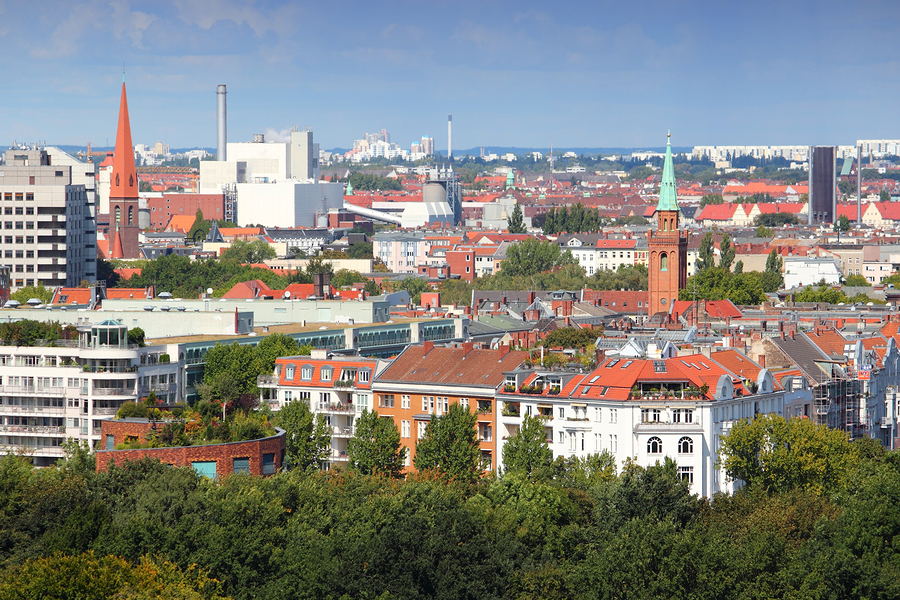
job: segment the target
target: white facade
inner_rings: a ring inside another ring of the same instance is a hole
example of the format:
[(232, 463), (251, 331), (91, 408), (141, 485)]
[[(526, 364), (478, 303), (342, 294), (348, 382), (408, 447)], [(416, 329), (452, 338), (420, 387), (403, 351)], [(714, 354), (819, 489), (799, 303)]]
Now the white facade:
[(841, 273), (837, 260), (830, 258), (802, 257), (784, 257), (784, 273), (785, 289), (815, 285), (824, 279), (827, 285), (832, 285), (840, 283)]
[(574, 395), (566, 397), (512, 395), (498, 394), (498, 402), (520, 405), (517, 411), (505, 403), (497, 407), (497, 465), (502, 464), (505, 441), (517, 432), (525, 415), (538, 416), (545, 421), (546, 439), (554, 457), (584, 457), (608, 450), (614, 457), (619, 470), (629, 458), (644, 468), (671, 457), (677, 463), (680, 475), (691, 482), (692, 492), (709, 497), (716, 493), (733, 491), (734, 485), (716, 465), (720, 437), (729, 431), (737, 420), (772, 413), (787, 417), (803, 415), (812, 401), (812, 393), (798, 382), (797, 390), (773, 392), (773, 375), (764, 369), (759, 376), (760, 394), (735, 398), (733, 385), (724, 377), (717, 383), (714, 401), (671, 398), (664, 400), (621, 400), (581, 399)]
[(390, 271), (396, 273), (416, 273), (418, 265), (428, 264), (428, 259), (431, 243), (423, 234), (414, 232), (387, 232), (376, 234), (373, 238), (373, 253), (376, 258), (380, 258)]
[[(127, 345), (122, 337), (128, 330), (115, 322), (81, 327), (78, 341), (56, 341), (57, 347), (38, 346), (28, 347), (0, 346), (0, 453), (16, 452), (31, 457), (37, 466), (45, 466), (64, 456), (62, 445), (69, 438), (97, 447), (100, 438), (100, 421), (112, 418), (124, 402), (137, 400), (153, 391), (159, 399), (173, 402), (181, 399), (178, 362), (162, 364), (159, 358), (169, 351), (168, 346), (137, 347)], [(112, 338), (100, 332), (116, 331)]]
[(343, 207), (343, 187), (340, 183), (314, 182), (302, 182), (294, 180), (283, 180), (269, 183), (237, 183), (237, 218), (242, 225), (249, 224), (286, 228), (301, 227), (315, 227), (319, 225), (317, 217), (326, 217), (328, 210)]
[[(5, 153), (3, 165), (0, 169), (0, 209), (2, 213), (0, 244), (0, 260), (11, 267), (11, 287), (15, 289), (30, 285), (77, 287), (83, 280), (95, 281), (97, 271), (96, 229), (93, 201), (93, 168), (55, 149), (53, 154), (62, 164), (53, 164), (50, 152), (42, 149), (10, 149)], [(85, 184), (90, 179), (90, 195)]]

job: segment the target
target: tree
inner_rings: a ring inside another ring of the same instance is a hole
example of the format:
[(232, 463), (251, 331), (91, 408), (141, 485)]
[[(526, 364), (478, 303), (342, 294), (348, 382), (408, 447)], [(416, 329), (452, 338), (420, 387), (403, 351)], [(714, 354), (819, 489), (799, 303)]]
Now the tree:
[(434, 470), (446, 479), (472, 483), (478, 477), (481, 454), (476, 436), (476, 415), (460, 404), (453, 404), (446, 413), (440, 416), (432, 415), (422, 438), (418, 440), (416, 447), (415, 466), (419, 471)]
[(199, 208), (195, 214), (195, 220), (187, 234), (186, 239), (194, 241), (202, 241), (209, 234), (210, 225), (204, 218), (202, 211)]
[(564, 327), (551, 331), (541, 343), (542, 346), (548, 347), (581, 348), (593, 344), (602, 332), (588, 328), (584, 329), (572, 327)]
[(736, 262), (734, 269), (734, 274), (742, 274), (743, 272), (743, 266), (744, 268), (743, 262), (739, 260), (739, 261)]
[(535, 238), (529, 238), (521, 242), (511, 245), (507, 250), (506, 259), (502, 263), (502, 271), (505, 275), (514, 276), (530, 276), (553, 269), (555, 267), (577, 263), (569, 250), (562, 251), (558, 245), (548, 241), (540, 241)]
[(286, 431), (285, 440), (286, 444), (285, 455), (285, 462), (288, 469), (308, 472), (313, 472), (319, 469), (331, 453), (331, 436), (329, 428), (322, 414), (313, 415), (306, 401), (294, 400), (287, 404), (276, 413), (275, 424)]
[(706, 194), (701, 199), (700, 206), (701, 208), (707, 205), (719, 205), (724, 203), (724, 197), (720, 194)]
[(536, 417), (526, 414), (518, 431), (506, 441), (503, 451), (503, 468), (508, 473), (521, 473), (528, 477), (534, 476), (545, 477), (549, 474), (549, 469), (553, 459), (553, 452), (549, 448), (546, 440), (547, 436), (544, 426), (544, 421)]
[(331, 277), (331, 285), (337, 288), (341, 288), (350, 286), (356, 283), (363, 283), (369, 281), (367, 278), (360, 273), (356, 271), (345, 269), (340, 269)]
[(846, 215), (840, 215), (837, 221), (834, 222), (833, 229), (834, 231), (843, 233), (851, 231), (851, 225), (849, 219)]
[(143, 329), (139, 327), (134, 327), (128, 330), (127, 335), (128, 343), (137, 345), (141, 347), (145, 347), (145, 333)]
[(510, 234), (521, 234), (526, 232), (521, 204), (517, 203), (508, 219), (508, 229)]
[(770, 492), (783, 492), (798, 488), (826, 494), (839, 489), (854, 470), (858, 459), (858, 447), (851, 443), (844, 432), (815, 424), (808, 419), (795, 418), (789, 419), (773, 414), (765, 414), (750, 420), (739, 420), (726, 435), (721, 437), (719, 462), (730, 478), (744, 481), (750, 488), (759, 487)]
[(795, 214), (787, 212), (780, 212), (776, 213), (765, 213), (755, 216), (755, 223), (757, 226), (762, 225), (769, 227), (777, 227), (792, 224), (799, 224), (799, 219)]
[(777, 249), (773, 249), (769, 254), (767, 258), (764, 274), (775, 280), (777, 279), (777, 287), (772, 291), (776, 291), (784, 284), (783, 273), (783, 260), (779, 255)]
[(735, 250), (731, 242), (730, 236), (727, 233), (723, 235), (720, 245), (720, 253), (721, 257), (719, 266), (726, 270), (730, 270), (735, 257)]
[(410, 297), (410, 301), (414, 304), (418, 305), (421, 301), (421, 294), (429, 289), (427, 281), (420, 277), (409, 276), (405, 278), (395, 286), (396, 291), (403, 290), (407, 291)]
[(373, 248), (373, 244), (370, 242), (358, 242), (351, 245), (348, 249), (347, 253), (351, 259), (374, 259)]
[(849, 303), (850, 299), (844, 292), (824, 285), (815, 290), (811, 285), (795, 295), (795, 302), (826, 303), (834, 304), (845, 303)]
[(261, 263), (269, 259), (274, 259), (277, 255), (275, 249), (269, 244), (262, 240), (247, 241), (243, 240), (237, 240), (232, 243), (230, 247), (222, 253), (220, 260), (234, 260), (240, 263), (249, 263), (247, 264)]
[(879, 194), (879, 200), (882, 202), (890, 202), (891, 198), (890, 194), (887, 190), (883, 189), (882, 189)]
[(755, 237), (760, 238), (770, 238), (774, 236), (774, 232), (772, 228), (767, 227), (763, 225), (759, 225), (756, 230)]
[(355, 435), (347, 442), (347, 452), (349, 459), (349, 468), (365, 475), (381, 475), (398, 478), (402, 475), (407, 449), (401, 448), (399, 432), (391, 417), (380, 417), (377, 411), (364, 409), (357, 420)]
[(44, 287), (41, 283), (36, 286), (31, 285), (20, 288), (17, 292), (10, 294), (10, 299), (15, 300), (23, 304), (32, 298), (37, 298), (44, 304), (49, 304), (53, 299), (54, 293), (52, 289)]
[(382, 294), (382, 290), (374, 280), (368, 280), (363, 288), (366, 294), (373, 296), (377, 296)]
[(854, 274), (846, 277), (843, 283), (844, 286), (853, 287), (867, 287), (871, 286), (870, 282), (866, 280), (864, 276)]
[(698, 257), (696, 261), (696, 273), (699, 274), (706, 270), (715, 266), (714, 249), (714, 239), (711, 232), (707, 232), (701, 240), (698, 251)]

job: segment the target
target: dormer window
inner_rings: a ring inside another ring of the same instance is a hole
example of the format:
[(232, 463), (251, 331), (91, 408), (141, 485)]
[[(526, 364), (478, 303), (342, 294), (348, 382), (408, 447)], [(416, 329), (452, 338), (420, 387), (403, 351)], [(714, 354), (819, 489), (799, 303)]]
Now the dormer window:
[(322, 367), (320, 371), (320, 377), (322, 381), (332, 381), (333, 368), (329, 367)]
[(304, 365), (301, 369), (301, 379), (307, 381), (311, 381), (312, 379), (314, 369), (312, 365)]
[(285, 379), (288, 380), (292, 380), (294, 379), (295, 371), (295, 366), (293, 365), (287, 365), (285, 369)]

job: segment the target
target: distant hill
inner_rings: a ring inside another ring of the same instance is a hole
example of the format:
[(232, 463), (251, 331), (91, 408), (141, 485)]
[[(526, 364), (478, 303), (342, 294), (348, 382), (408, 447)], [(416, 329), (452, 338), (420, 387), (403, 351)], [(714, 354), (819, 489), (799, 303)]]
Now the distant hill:
[[(556, 157), (568, 152), (574, 152), (579, 155), (618, 154), (629, 154), (642, 151), (665, 152), (665, 147), (586, 147), (554, 147), (553, 152)], [(520, 155), (536, 151), (546, 155), (550, 153), (550, 147), (515, 147), (483, 146), (484, 153), (504, 154), (510, 152)], [(482, 147), (454, 150), (454, 154), (460, 156), (465, 155), (480, 156)], [(674, 153), (690, 153), (694, 147), (672, 147)], [(338, 148), (327, 150), (334, 153), (345, 153), (350, 149)], [(437, 149), (438, 152), (445, 153), (446, 149)]]

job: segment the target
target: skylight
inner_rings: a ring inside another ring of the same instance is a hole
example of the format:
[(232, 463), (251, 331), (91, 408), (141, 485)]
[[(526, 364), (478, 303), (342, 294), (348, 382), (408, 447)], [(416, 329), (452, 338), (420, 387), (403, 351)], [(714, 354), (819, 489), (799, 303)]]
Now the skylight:
[(611, 368), (615, 366), (619, 361), (619, 359), (614, 359), (609, 363), (607, 364), (607, 368)]
[(654, 367), (654, 371), (658, 373), (666, 373), (667, 371), (665, 361), (659, 360), (654, 360), (653, 363)]

